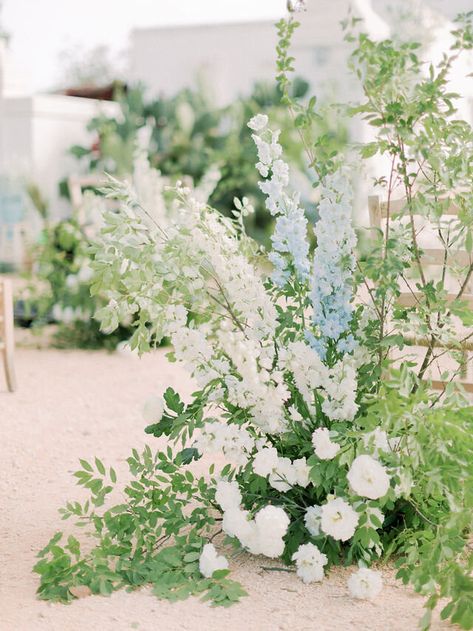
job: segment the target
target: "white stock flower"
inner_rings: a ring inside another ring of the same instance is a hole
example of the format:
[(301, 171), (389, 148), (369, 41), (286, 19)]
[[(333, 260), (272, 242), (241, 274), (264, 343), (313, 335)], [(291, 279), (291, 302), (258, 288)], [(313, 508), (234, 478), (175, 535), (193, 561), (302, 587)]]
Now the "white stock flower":
[(320, 533), (322, 507), (318, 505), (315, 505), (307, 508), (304, 518), (304, 522), (307, 529), (312, 536), (318, 536)]
[(211, 578), (214, 572), (218, 570), (227, 569), (228, 567), (228, 562), (225, 557), (217, 554), (215, 547), (211, 543), (207, 543), (203, 548), (199, 561), (199, 569), (202, 575), (207, 578)]
[(147, 399), (143, 407), (142, 414), (145, 421), (153, 423), (156, 423), (160, 421), (163, 415), (164, 409), (163, 401), (161, 397), (153, 396)]
[(386, 472), (384, 467), (376, 460), (368, 455), (361, 455), (354, 460), (347, 475), (347, 478), (353, 491), (358, 495), (374, 500), (383, 497), (388, 491), (390, 484), (390, 479)]
[(248, 127), (254, 131), (258, 132), (263, 130), (267, 125), (269, 120), (267, 115), (263, 114), (258, 114), (251, 118), (247, 125)]
[(316, 456), (322, 460), (330, 460), (334, 458), (340, 449), (340, 445), (330, 440), (330, 431), (326, 428), (318, 428), (311, 434)]
[(383, 584), (381, 574), (378, 572), (365, 568), (360, 568), (358, 571), (353, 573), (348, 580), (348, 586), (351, 596), (357, 599), (373, 599), (381, 592)]
[(297, 570), (296, 573), (302, 580), (305, 583), (319, 582), (323, 580), (324, 574), (324, 567), (327, 563), (328, 560), (326, 555), (320, 552), (318, 548), (313, 543), (308, 543), (306, 544), (302, 544), (292, 556), (292, 560), (295, 561)]
[(354, 535), (359, 519), (357, 512), (342, 498), (334, 498), (321, 507), (321, 530), (326, 534), (331, 536), (337, 540), (346, 541)]
[(242, 501), (242, 497), (237, 481), (218, 480), (216, 484), (216, 491), (215, 498), (217, 502), (221, 507), (223, 511), (225, 511), (236, 508), (238, 509)]

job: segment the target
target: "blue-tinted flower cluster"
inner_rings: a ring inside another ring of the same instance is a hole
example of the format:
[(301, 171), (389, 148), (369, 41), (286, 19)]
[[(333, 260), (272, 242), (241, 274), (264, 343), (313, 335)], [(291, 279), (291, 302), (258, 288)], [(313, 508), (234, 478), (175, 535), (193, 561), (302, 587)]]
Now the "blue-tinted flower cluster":
[(274, 232), (272, 236), (272, 252), (268, 256), (274, 267), (272, 278), (274, 283), (281, 287), (285, 285), (290, 278), (292, 266), (299, 281), (306, 282), (310, 277), (309, 246), (307, 238), (307, 220), (303, 210), (300, 206), (298, 193), (288, 195), (286, 189), (289, 183), (289, 167), (280, 157), (282, 153), (282, 148), (278, 141), (280, 132), (267, 129), (268, 117), (260, 114), (251, 119), (248, 125), (254, 132), (252, 136), (257, 148), (259, 161), (256, 166), (259, 172), (266, 180), (259, 183), (259, 187), (266, 196), (266, 206), (271, 213), (277, 217)]
[(317, 245), (314, 253), (311, 298), (313, 309), (313, 321), (320, 335), (320, 340), (312, 339), (311, 344), (323, 357), (328, 340), (338, 341), (337, 348), (341, 353), (352, 352), (356, 343), (351, 335), (341, 338), (349, 331), (352, 314), (352, 278), (355, 262), (353, 251), (356, 244), (356, 236), (352, 224), (352, 192), (347, 178), (341, 170), (335, 174), (325, 178), (322, 186), (318, 220), (314, 229), (317, 240)]

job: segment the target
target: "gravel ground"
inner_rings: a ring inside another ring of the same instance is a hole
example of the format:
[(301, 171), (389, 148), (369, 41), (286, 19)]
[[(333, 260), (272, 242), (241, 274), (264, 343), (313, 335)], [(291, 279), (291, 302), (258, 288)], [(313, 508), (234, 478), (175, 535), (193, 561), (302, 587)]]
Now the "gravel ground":
[[(15, 394), (7, 393), (0, 374), (0, 418), (1, 436), (0, 485), (0, 631), (122, 631), (133, 629), (144, 631), (211, 631), (215, 630), (296, 631), (414, 631), (422, 612), (422, 599), (395, 581), (391, 568), (382, 568), (386, 588), (374, 603), (353, 601), (347, 594), (346, 579), (350, 570), (335, 569), (322, 584), (306, 586), (291, 573), (263, 571), (266, 561), (244, 555), (231, 561), (233, 577), (241, 581), (250, 595), (231, 609), (215, 609), (194, 599), (175, 604), (159, 601), (146, 588), (133, 593), (118, 592), (109, 598), (91, 596), (65, 606), (36, 600), (37, 577), (30, 572), (37, 552), (61, 526), (57, 510), (65, 501), (79, 496), (71, 474), (77, 467), (78, 458), (97, 455), (119, 471), (126, 471), (125, 460), (132, 446), (139, 448), (145, 443), (140, 409), (144, 398), (171, 385), (187, 396), (192, 390), (192, 384), (181, 368), (166, 363), (163, 350), (138, 360), (129, 356), (96, 352), (19, 349), (16, 356), (19, 388)], [(432, 627), (436, 630), (454, 628), (438, 621)]]

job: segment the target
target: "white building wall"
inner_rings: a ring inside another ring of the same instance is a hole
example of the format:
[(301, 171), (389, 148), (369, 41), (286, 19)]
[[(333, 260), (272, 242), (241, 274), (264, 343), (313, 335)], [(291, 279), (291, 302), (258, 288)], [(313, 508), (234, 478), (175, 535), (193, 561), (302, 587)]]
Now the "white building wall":
[(91, 144), (94, 139), (86, 129), (87, 123), (102, 110), (111, 115), (118, 113), (117, 104), (73, 97), (54, 95), (35, 95), (33, 96), (0, 98), (0, 175), (12, 176), (36, 183), (50, 204), (52, 214), (57, 217), (68, 212), (68, 205), (58, 197), (58, 182), (73, 171), (78, 163), (66, 153), (72, 144)]

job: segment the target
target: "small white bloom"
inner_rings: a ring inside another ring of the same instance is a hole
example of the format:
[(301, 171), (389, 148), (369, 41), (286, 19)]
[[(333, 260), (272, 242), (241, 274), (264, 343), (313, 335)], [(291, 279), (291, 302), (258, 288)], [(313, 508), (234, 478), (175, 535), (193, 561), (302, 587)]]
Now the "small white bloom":
[(273, 447), (265, 447), (256, 453), (253, 462), (253, 469), (256, 474), (264, 477), (276, 471), (278, 464), (278, 457), (277, 450)]
[(306, 0), (287, 0), (287, 8), (289, 12), (302, 12), (307, 10)]
[(267, 115), (263, 114), (258, 114), (253, 117), (250, 120), (247, 124), (248, 127), (254, 131), (258, 132), (263, 130), (267, 125), (269, 120)]
[(305, 525), (310, 534), (317, 537), (320, 533), (321, 518), (322, 506), (316, 505), (308, 508), (305, 513), (304, 520)]
[(348, 580), (348, 586), (351, 596), (357, 599), (373, 599), (381, 592), (383, 584), (381, 574), (378, 572), (365, 568), (360, 568), (358, 571), (353, 573)]
[(313, 443), (316, 455), (322, 460), (329, 460), (334, 458), (340, 449), (340, 445), (330, 440), (330, 431), (326, 428), (319, 428), (314, 431), (312, 435), (312, 443)]
[(241, 493), (237, 481), (218, 480), (216, 486), (216, 490), (215, 499), (224, 511), (227, 511), (231, 509), (239, 508), (242, 500)]
[(202, 575), (207, 578), (211, 578), (214, 572), (218, 570), (227, 569), (228, 567), (228, 562), (225, 557), (217, 554), (215, 547), (211, 543), (207, 543), (203, 548), (199, 561), (199, 569)]
[(326, 534), (331, 536), (337, 540), (345, 541), (349, 539), (354, 535), (359, 519), (357, 512), (342, 498), (336, 498), (327, 502), (321, 509), (321, 530)]
[(305, 488), (307, 487), (310, 481), (309, 475), (310, 473), (310, 467), (307, 463), (306, 457), (293, 460), (293, 468), (295, 475), (295, 482), (296, 484)]
[(156, 423), (160, 421), (163, 415), (164, 408), (162, 398), (156, 396), (152, 396), (144, 403), (142, 414), (145, 421), (150, 422)]
[(278, 457), (276, 470), (269, 475), (269, 482), (272, 487), (282, 492), (289, 491), (296, 483), (296, 471), (290, 459), (285, 457)]
[(378, 499), (386, 495), (390, 485), (390, 479), (386, 472), (384, 467), (376, 460), (368, 455), (361, 455), (354, 460), (347, 475), (347, 478), (353, 491), (360, 496), (372, 499)]
[(327, 563), (328, 560), (326, 555), (320, 552), (316, 546), (311, 543), (300, 545), (297, 551), (292, 556), (292, 560), (296, 562), (297, 572), (296, 570), (297, 575), (301, 578), (304, 583), (321, 582), (324, 576), (324, 567)]

